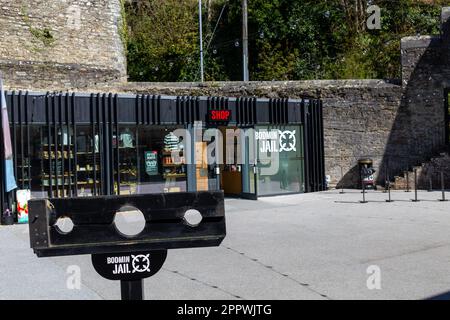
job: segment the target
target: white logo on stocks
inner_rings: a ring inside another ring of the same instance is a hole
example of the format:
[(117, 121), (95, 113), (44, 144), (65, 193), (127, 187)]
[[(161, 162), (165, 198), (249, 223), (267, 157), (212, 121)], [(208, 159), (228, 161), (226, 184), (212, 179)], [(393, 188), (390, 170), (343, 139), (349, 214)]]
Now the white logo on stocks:
[(266, 131), (256, 132), (256, 139), (260, 141), (260, 150), (262, 153), (269, 152), (282, 152), (284, 151), (289, 152), (293, 151), (296, 152), (296, 130), (292, 131), (283, 131), (280, 130), (276, 131), (272, 131), (268, 132)]
[(125, 274), (136, 273), (150, 272), (150, 260), (149, 258), (150, 254), (144, 255), (131, 255), (131, 262), (132, 270), (130, 270), (130, 256), (116, 257), (107, 257), (107, 264), (115, 264), (113, 274)]

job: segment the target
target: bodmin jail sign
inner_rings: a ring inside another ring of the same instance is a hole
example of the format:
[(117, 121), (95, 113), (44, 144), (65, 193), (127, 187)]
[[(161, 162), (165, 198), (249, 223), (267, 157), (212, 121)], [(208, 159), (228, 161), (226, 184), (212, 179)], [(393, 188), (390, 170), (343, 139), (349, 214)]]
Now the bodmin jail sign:
[(273, 153), (286, 152), (296, 152), (297, 150), (296, 145), (297, 141), (296, 136), (296, 130), (291, 131), (289, 130), (282, 131), (280, 130), (272, 130), (270, 131), (263, 131), (255, 132), (255, 138), (259, 143), (259, 150), (261, 153), (265, 153), (269, 152)]
[(162, 250), (160, 251), (132, 252), (128, 253), (110, 254), (96, 254), (92, 255), (93, 266), (98, 273), (105, 278), (111, 280), (127, 280), (127, 281), (143, 279), (152, 276), (160, 270), (167, 256), (167, 250)]

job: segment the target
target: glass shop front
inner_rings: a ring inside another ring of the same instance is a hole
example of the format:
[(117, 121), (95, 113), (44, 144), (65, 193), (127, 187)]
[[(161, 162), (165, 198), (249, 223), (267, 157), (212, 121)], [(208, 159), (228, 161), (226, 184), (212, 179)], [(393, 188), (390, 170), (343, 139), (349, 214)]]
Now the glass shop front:
[(14, 151), (14, 171), (19, 191), (31, 192), (31, 198), (80, 197), (102, 195), (120, 195), (215, 190), (223, 190), (227, 196), (255, 199), (259, 196), (265, 196), (318, 191), (323, 189), (324, 176), (323, 161), (323, 142), (321, 104), (317, 102), (280, 99), (251, 99), (199, 97), (168, 97), (141, 95), (134, 96), (61, 94), (54, 96), (39, 94), (20, 95), (9, 93), (7, 98)]

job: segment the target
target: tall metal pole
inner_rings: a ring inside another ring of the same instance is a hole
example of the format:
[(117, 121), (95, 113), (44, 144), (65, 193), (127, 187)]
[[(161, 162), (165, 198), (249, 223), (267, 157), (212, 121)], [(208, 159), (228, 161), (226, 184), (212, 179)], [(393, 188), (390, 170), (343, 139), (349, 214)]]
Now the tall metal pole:
[(243, 81), (249, 81), (249, 74), (248, 63), (249, 59), (248, 54), (248, 11), (247, 0), (242, 0), (242, 6), (243, 16), (242, 23), (243, 45)]
[(201, 78), (201, 82), (204, 82), (204, 66), (203, 47), (203, 41), (202, 22), (202, 0), (199, 0), (199, 26), (200, 46), (200, 68)]

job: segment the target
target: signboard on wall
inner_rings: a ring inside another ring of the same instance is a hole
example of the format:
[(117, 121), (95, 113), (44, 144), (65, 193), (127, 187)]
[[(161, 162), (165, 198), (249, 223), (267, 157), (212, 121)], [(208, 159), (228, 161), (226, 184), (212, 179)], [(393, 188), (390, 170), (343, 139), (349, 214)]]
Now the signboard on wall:
[(24, 190), (17, 190), (16, 194), (17, 202), (17, 207), (18, 223), (22, 224), (23, 223), (28, 223), (28, 202), (31, 198), (31, 190), (26, 189)]
[(231, 119), (231, 110), (209, 110), (208, 113), (208, 121), (213, 122), (228, 123)]
[(255, 133), (255, 137), (259, 142), (260, 148), (260, 152), (264, 153), (269, 152), (273, 152), (277, 153), (282, 152), (296, 152), (297, 150), (296, 143), (297, 145), (296, 130), (291, 131), (289, 130), (272, 130), (270, 131), (262, 130)]
[(159, 174), (158, 165), (158, 152), (156, 151), (147, 151), (144, 153), (145, 163), (145, 169), (146, 173), (150, 176), (154, 176)]

